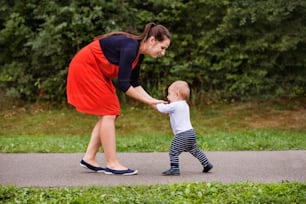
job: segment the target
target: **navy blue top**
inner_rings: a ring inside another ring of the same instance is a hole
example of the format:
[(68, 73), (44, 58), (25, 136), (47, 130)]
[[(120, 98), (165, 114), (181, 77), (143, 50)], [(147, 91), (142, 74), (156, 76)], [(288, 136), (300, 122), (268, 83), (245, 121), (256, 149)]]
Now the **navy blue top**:
[(135, 68), (132, 70), (132, 65), (136, 58), (139, 50), (140, 43), (136, 40), (127, 37), (123, 35), (113, 35), (99, 40), (101, 48), (105, 56), (109, 61), (110, 63), (115, 64), (119, 66), (118, 81), (118, 85), (119, 89), (125, 92), (132, 86), (134, 87), (139, 86), (139, 80), (140, 64), (142, 63), (144, 56), (142, 55), (139, 56), (139, 60)]

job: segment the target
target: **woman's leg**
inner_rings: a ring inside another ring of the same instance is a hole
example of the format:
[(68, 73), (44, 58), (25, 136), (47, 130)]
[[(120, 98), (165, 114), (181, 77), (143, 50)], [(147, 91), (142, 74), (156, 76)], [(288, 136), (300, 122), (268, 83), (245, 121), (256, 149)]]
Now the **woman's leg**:
[(115, 123), (117, 116), (113, 115), (109, 115), (107, 116), (103, 116), (100, 121), (100, 127), (99, 129), (100, 137), (104, 152), (106, 161), (106, 166), (109, 168), (116, 170), (126, 170), (127, 168), (119, 163), (116, 152), (116, 138)]
[(98, 122), (96, 124), (92, 132), (90, 140), (84, 157), (83, 158), (84, 161), (94, 166), (98, 167), (100, 166), (97, 162), (95, 158), (96, 158), (97, 151), (98, 152), (101, 145), (101, 140), (99, 134), (100, 124), (102, 120), (101, 121), (101, 117)]
[(90, 141), (88, 145), (87, 150), (83, 159), (86, 162), (94, 166), (98, 167), (100, 166), (97, 162), (95, 158), (98, 151), (102, 143), (106, 161), (106, 166), (109, 168), (116, 170), (126, 170), (127, 168), (119, 163), (116, 152), (116, 140), (115, 125), (116, 117), (118, 116), (114, 116), (110, 115), (112, 116), (102, 116), (95, 126), (92, 132)]

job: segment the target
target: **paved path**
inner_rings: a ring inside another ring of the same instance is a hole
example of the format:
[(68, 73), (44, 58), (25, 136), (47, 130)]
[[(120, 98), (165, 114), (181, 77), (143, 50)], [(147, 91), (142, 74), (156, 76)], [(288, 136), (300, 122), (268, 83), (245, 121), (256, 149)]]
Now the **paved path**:
[[(121, 162), (131, 168), (138, 169), (139, 174), (135, 176), (126, 176), (106, 175), (103, 173), (95, 173), (83, 168), (79, 166), (79, 162), (84, 154), (62, 154), (58, 153), (42, 154), (0, 154), (0, 185), (33, 186), (49, 187), (64, 186), (114, 185), (161, 184), (188, 182), (220, 182), (225, 183), (242, 182), (251, 181), (249, 182), (272, 183), (286, 181), (295, 182), (306, 182), (306, 151), (264, 151), (252, 152), (248, 151), (244, 152), (206, 152), (207, 157), (214, 165), (212, 172), (207, 174), (201, 173), (202, 168), (198, 161), (189, 154), (184, 153), (180, 156), (181, 168), (181, 176), (162, 176), (161, 172), (168, 169), (168, 153), (118, 153)], [(105, 165), (103, 154), (98, 154), (98, 161)]]

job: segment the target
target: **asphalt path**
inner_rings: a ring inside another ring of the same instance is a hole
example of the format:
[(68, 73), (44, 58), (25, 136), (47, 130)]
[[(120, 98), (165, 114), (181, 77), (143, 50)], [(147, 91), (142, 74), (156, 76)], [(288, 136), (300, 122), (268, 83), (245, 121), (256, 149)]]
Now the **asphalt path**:
[[(38, 153), (16, 154), (0, 154), (0, 185), (11, 185), (23, 187), (47, 187), (80, 186), (90, 186), (140, 185), (163, 184), (190, 182), (216, 182), (227, 183), (246, 182), (269, 183), (277, 183), (285, 181), (292, 182), (306, 182), (306, 150), (300, 150), (296, 151), (252, 151), (230, 152), (205, 152), (209, 160), (213, 163), (214, 167), (210, 173), (202, 173), (202, 167), (196, 158), (185, 152), (180, 156), (181, 176), (162, 176), (161, 173), (169, 168), (169, 160), (168, 153), (118, 153), (119, 161), (130, 168), (138, 169), (138, 175), (130, 176), (106, 175), (103, 173), (96, 173), (82, 167), (78, 164), (84, 155), (80, 153), (74, 154), (50, 153), (42, 154)], [(97, 159), (103, 167), (105, 164), (104, 156), (100, 152)]]

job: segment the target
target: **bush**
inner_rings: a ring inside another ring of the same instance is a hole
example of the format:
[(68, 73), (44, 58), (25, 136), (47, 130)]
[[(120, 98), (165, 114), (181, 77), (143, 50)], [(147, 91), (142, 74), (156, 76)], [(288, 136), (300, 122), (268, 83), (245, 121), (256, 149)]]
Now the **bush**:
[(5, 1), (1, 2), (0, 35), (0, 46), (2, 51), (0, 55), (0, 88), (4, 88), (8, 96), (30, 101), (41, 100), (55, 102), (65, 102), (65, 92), (67, 69), (70, 61), (77, 51), (92, 40), (95, 36), (112, 31), (129, 31), (135, 33), (142, 33), (145, 24), (152, 21), (163, 24), (168, 27), (172, 34), (172, 42), (166, 57), (158, 60), (153, 60), (146, 58), (142, 67), (141, 77), (144, 87), (158, 97), (162, 97), (165, 89), (170, 82), (179, 78), (189, 82), (194, 93), (199, 95), (194, 96), (194, 100), (208, 95), (212, 100), (221, 99), (228, 99), (246, 100), (253, 96), (269, 97), (282, 96), (288, 97), (305, 96), (306, 88), (305, 49), (306, 39), (304, 34), (306, 30), (305, 1), (301, 0), (293, 1), (280, 0), (256, 1), (249, 0), (193, 1), (158, 1), (154, 0), (140, 1), (124, 1), (120, 0), (104, 1), (97, 0), (91, 1), (44, 1), (31, 0), (27, 1)]

